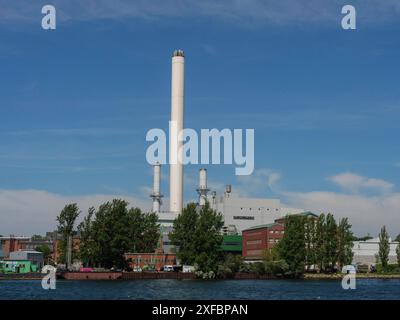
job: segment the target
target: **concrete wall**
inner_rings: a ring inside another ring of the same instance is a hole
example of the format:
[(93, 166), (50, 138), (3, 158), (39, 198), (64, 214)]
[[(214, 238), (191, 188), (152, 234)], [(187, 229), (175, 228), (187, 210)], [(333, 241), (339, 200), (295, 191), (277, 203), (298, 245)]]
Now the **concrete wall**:
[[(379, 251), (379, 239), (375, 238), (370, 240), (364, 241), (354, 241), (353, 252), (353, 263), (367, 264), (369, 265), (376, 264), (376, 256)], [(390, 242), (389, 263), (396, 263), (397, 261), (396, 248), (399, 242)]]

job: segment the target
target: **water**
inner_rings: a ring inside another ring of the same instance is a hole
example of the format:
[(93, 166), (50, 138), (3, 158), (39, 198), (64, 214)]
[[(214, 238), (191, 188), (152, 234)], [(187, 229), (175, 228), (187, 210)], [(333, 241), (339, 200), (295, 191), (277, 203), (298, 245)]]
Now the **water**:
[(182, 280), (157, 280), (107, 281), (68, 281), (58, 280), (56, 290), (42, 290), (40, 281), (34, 280), (0, 280), (0, 300), (9, 299), (134, 299), (204, 299), (208, 300), (219, 299), (254, 299), (258, 300), (301, 299), (321, 300), (332, 299), (346, 300), (350, 299), (365, 300), (376, 300), (381, 299), (400, 300), (400, 280), (364, 279), (357, 280), (357, 288), (353, 290), (343, 290), (340, 281), (327, 280), (323, 281), (317, 280), (233, 280), (218, 281)]

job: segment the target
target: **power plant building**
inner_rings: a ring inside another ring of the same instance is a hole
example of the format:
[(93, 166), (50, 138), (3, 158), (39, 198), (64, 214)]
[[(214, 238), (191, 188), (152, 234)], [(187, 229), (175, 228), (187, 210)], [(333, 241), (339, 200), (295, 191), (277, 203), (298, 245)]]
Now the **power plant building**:
[[(161, 208), (163, 196), (160, 189), (161, 174), (162, 168), (158, 163), (154, 165), (153, 193), (150, 195), (153, 200), (152, 210), (158, 214), (163, 236), (164, 252), (169, 252), (172, 248), (169, 242), (168, 235), (172, 228), (174, 219), (181, 213), (183, 206), (183, 185), (184, 173), (182, 161), (183, 157), (183, 144), (180, 133), (184, 128), (184, 106), (185, 94), (184, 89), (185, 85), (184, 81), (185, 77), (185, 56), (183, 50), (175, 50), (172, 56), (171, 93), (171, 117), (170, 126), (169, 165), (169, 211), (162, 211)], [(222, 195), (210, 190), (207, 185), (207, 170), (203, 167), (199, 172), (199, 182), (196, 189), (199, 197), (198, 204), (203, 207), (208, 199), (212, 207), (223, 215), (224, 219), (224, 224), (223, 233), (226, 235), (240, 235), (243, 230), (256, 226), (274, 223), (274, 221), (289, 214), (294, 214), (304, 212), (304, 209), (299, 209), (281, 208), (281, 203), (279, 199), (267, 199), (249, 198), (241, 197), (232, 192), (232, 188), (229, 184)]]

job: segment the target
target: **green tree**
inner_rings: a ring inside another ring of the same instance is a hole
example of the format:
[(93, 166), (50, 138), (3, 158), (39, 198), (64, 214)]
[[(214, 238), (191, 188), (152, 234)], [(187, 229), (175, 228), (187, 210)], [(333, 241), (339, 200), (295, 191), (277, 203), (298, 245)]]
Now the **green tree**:
[(78, 231), (80, 235), (81, 239), (80, 246), (80, 258), (85, 266), (89, 266), (93, 264), (95, 260), (96, 248), (96, 244), (93, 240), (92, 218), (95, 213), (95, 209), (92, 207), (88, 209), (88, 214), (78, 226)]
[(197, 227), (198, 223), (199, 215), (197, 209), (196, 204), (190, 202), (182, 211), (174, 221), (173, 227), (173, 231), (170, 233), (169, 237), (172, 243), (178, 247), (177, 255), (183, 264), (193, 265), (195, 261), (196, 257), (196, 250), (195, 231)]
[(36, 234), (32, 236), (31, 239), (33, 241), (38, 241), (43, 240), (46, 238), (41, 236), (42, 235), (36, 235)]
[(59, 248), (60, 258), (60, 262), (67, 262), (67, 248), (68, 238), (73, 236), (75, 222), (80, 213), (79, 209), (76, 203), (72, 203), (65, 206), (57, 217), (58, 227), (57, 225), (58, 231), (61, 235), (61, 239)]
[(36, 251), (43, 253), (43, 255), (44, 263), (47, 264), (49, 263), (49, 259), (51, 254), (51, 250), (50, 250), (49, 246), (45, 245), (40, 245), (35, 248)]
[(353, 240), (354, 236), (351, 230), (351, 226), (348, 221), (348, 218), (342, 218), (339, 222), (337, 234), (338, 243), (337, 244), (338, 251), (337, 258), (340, 269), (345, 265), (349, 265), (352, 261), (353, 255), (352, 247), (353, 249)]
[(285, 232), (283, 237), (276, 246), (278, 246), (279, 256), (288, 264), (289, 270), (293, 276), (298, 276), (304, 272), (306, 257), (305, 234), (305, 217), (298, 215), (290, 215), (285, 218)]
[(229, 253), (224, 256), (224, 261), (218, 264), (217, 272), (217, 276), (220, 278), (232, 278), (235, 274), (235, 273), (239, 272), (243, 263), (243, 259), (241, 255), (234, 255)]
[(129, 232), (129, 236), (131, 239), (134, 252), (153, 252), (158, 244), (160, 233), (160, 227), (158, 224), (158, 217), (156, 213), (149, 213), (143, 214), (139, 208), (133, 208), (129, 210), (128, 218)]
[(398, 267), (400, 267), (400, 242), (396, 247), (396, 251), (397, 261)]
[(221, 234), (221, 230), (223, 226), (223, 218), (221, 214), (210, 208), (209, 202), (199, 209), (196, 205), (192, 203), (187, 205), (179, 216), (174, 220), (174, 229), (170, 236), (171, 242), (179, 247), (177, 254), (178, 258), (185, 264), (196, 264), (199, 270), (203, 272), (217, 271), (219, 258), (219, 251), (223, 238)]
[(271, 262), (280, 260), (281, 258), (279, 254), (279, 251), (278, 246), (274, 246), (270, 249), (265, 249), (263, 252), (263, 261), (266, 262)]
[(389, 257), (389, 252), (390, 248), (389, 241), (389, 236), (386, 230), (386, 226), (383, 226), (379, 235), (379, 251), (378, 253), (380, 262), (381, 262), (383, 270), (387, 268)]
[(311, 267), (311, 266), (316, 264), (316, 255), (317, 257), (316, 250), (316, 227), (317, 221), (312, 217), (306, 217), (305, 220), (305, 236), (306, 256), (306, 260), (305, 262), (307, 270)]
[(316, 222), (315, 231), (314, 251), (314, 255), (316, 263), (318, 266), (320, 271), (324, 270), (325, 242), (325, 224), (326, 218), (325, 214), (321, 213)]
[(88, 214), (79, 226), (79, 230), (81, 234), (81, 259), (87, 265), (99, 266), (107, 268), (122, 268), (126, 267), (126, 262), (124, 258), (124, 253), (129, 252), (154, 252), (160, 238), (160, 232), (157, 215), (153, 213), (142, 213), (140, 209), (136, 208), (128, 209), (128, 203), (120, 199), (115, 199), (111, 202), (107, 202), (101, 205), (97, 211), (94, 208), (90, 208)]
[(396, 242), (400, 242), (400, 234), (398, 234), (395, 239), (394, 241)]
[(337, 250), (338, 246), (337, 231), (337, 225), (333, 215), (329, 213), (326, 218), (324, 229), (324, 256), (323, 258), (325, 271), (332, 271), (337, 261)]

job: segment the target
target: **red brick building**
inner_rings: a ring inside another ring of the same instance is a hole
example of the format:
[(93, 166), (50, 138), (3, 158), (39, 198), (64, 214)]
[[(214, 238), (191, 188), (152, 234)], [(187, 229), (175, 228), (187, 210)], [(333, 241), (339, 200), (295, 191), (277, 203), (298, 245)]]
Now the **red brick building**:
[(148, 266), (153, 267), (158, 271), (165, 265), (176, 265), (176, 254), (150, 253), (125, 253), (124, 256), (128, 263), (131, 269), (139, 268), (143, 269), (144, 266)]
[[(253, 261), (263, 259), (263, 255), (266, 250), (271, 250), (279, 241), (284, 236), (284, 231), (285, 217), (281, 217), (283, 218), (276, 219), (274, 223), (256, 226), (243, 230), (242, 235), (242, 254), (245, 260)], [(314, 219), (318, 218), (318, 215), (308, 211), (297, 214), (309, 218)]]
[(25, 246), (26, 242), (30, 239), (29, 237), (17, 236), (12, 235), (8, 236), (0, 237), (0, 257), (8, 257), (10, 253), (11, 252), (26, 249)]
[(263, 259), (263, 255), (266, 250), (270, 250), (284, 235), (284, 225), (281, 223), (272, 223), (270, 224), (262, 225), (243, 230), (242, 235), (242, 254), (245, 260), (259, 260)]

